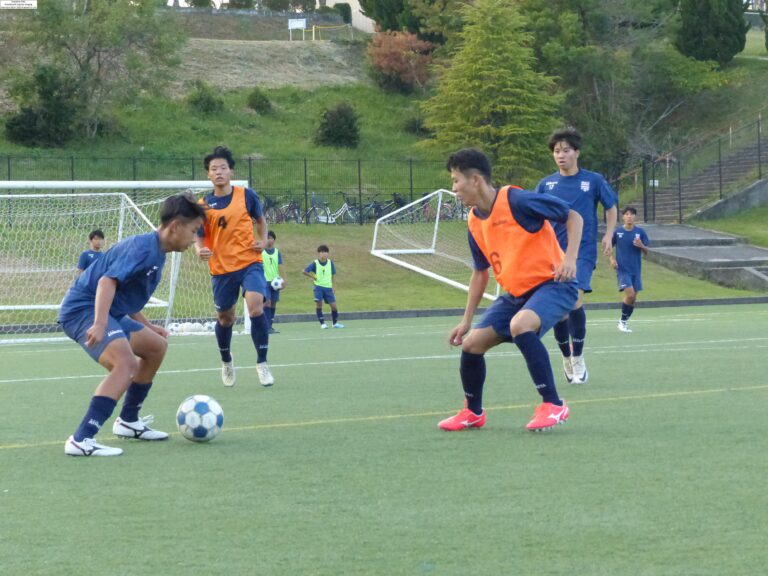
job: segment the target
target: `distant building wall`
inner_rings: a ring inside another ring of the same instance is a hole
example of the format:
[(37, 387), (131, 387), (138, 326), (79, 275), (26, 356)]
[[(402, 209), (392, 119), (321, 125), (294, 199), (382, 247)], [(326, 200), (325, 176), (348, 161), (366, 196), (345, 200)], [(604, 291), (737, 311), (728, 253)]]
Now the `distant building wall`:
[(355, 28), (368, 33), (374, 33), (374, 21), (362, 14), (358, 0), (326, 0), (325, 5), (331, 7), (338, 3), (345, 3), (350, 4), (352, 16), (352, 24)]

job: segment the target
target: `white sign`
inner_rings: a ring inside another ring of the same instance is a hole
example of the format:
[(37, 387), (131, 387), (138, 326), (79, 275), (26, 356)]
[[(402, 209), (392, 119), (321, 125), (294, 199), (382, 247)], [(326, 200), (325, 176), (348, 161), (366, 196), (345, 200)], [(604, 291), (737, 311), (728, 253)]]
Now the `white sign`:
[(649, 184), (651, 187), (658, 188), (659, 186), (659, 180), (655, 179), (651, 179), (653, 180), (649, 180)]
[(288, 30), (297, 29), (305, 30), (307, 27), (307, 19), (288, 19)]
[(38, 5), (37, 0), (0, 0), (0, 9), (37, 9)]

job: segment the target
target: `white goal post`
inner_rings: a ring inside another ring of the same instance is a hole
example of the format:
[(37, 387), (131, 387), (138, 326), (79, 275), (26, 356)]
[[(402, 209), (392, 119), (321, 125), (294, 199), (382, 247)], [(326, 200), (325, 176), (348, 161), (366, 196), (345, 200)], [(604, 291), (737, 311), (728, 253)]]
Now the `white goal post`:
[[(375, 225), (371, 254), (386, 261), (462, 290), (468, 291), (468, 282), (472, 272), (472, 259), (468, 245), (467, 228), (467, 209), (458, 200), (455, 193), (444, 189), (439, 189), (378, 219)], [(491, 269), (491, 277), (483, 297), (494, 301), (499, 293), (499, 287), (494, 280)]]
[[(105, 237), (105, 250), (125, 237), (155, 230), (162, 201), (170, 195), (188, 190), (200, 197), (212, 189), (210, 181), (0, 181), (0, 343), (8, 343), (65, 339), (56, 320), (61, 300), (76, 276), (79, 255), (88, 248), (88, 234), (95, 229), (103, 230)], [(205, 331), (205, 324), (215, 320), (208, 267), (190, 251), (169, 254), (160, 284), (144, 313), (152, 321), (183, 332)], [(248, 186), (246, 181), (233, 181), (234, 185)]]

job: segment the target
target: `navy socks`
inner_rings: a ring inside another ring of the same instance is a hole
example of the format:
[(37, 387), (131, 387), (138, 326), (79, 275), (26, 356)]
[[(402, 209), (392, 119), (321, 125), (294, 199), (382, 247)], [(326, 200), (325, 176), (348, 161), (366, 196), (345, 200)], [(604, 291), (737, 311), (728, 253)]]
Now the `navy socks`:
[(114, 399), (104, 396), (93, 396), (85, 416), (77, 429), (73, 435), (75, 441), (80, 442), (86, 438), (94, 438), (104, 423), (112, 414), (117, 403)]
[(228, 326), (226, 327), (222, 325), (217, 321), (215, 325), (215, 334), (221, 357), (222, 362), (231, 362), (232, 358), (230, 350), (232, 335), (232, 326)]
[(151, 382), (147, 384), (141, 384), (133, 382), (126, 391), (123, 402), (123, 407), (120, 414), (120, 418), (124, 421), (129, 422), (135, 422), (138, 418), (138, 414), (140, 409), (152, 386)]
[(514, 336), (514, 341), (524, 358), (534, 385), (544, 401), (558, 405), (563, 405), (557, 392), (548, 352), (538, 336), (531, 331)]
[(482, 395), (486, 373), (486, 367), (484, 355), (462, 352), (460, 363), (460, 374), (465, 397), (467, 401), (467, 407), (478, 416), (482, 413)]
[(575, 310), (572, 310), (569, 314), (569, 325), (573, 348), (573, 356), (582, 356), (586, 332), (586, 315), (583, 306)]
[(634, 306), (623, 303), (622, 302), (621, 317), (621, 321), (622, 321), (626, 322), (632, 314), (634, 309)]
[(269, 321), (266, 314), (251, 317), (251, 329), (250, 333), (257, 352), (257, 363), (265, 362), (267, 356), (269, 340)]
[(558, 346), (560, 348), (561, 352), (564, 357), (571, 357), (570, 335), (568, 317), (555, 324), (553, 328), (553, 332)]

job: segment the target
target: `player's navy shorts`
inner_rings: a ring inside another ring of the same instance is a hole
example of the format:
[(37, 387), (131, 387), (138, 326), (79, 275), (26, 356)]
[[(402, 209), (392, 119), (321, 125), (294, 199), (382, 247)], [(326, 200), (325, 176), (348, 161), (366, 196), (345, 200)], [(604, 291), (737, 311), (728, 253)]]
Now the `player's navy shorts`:
[(591, 283), (591, 279), (596, 265), (594, 261), (580, 258), (577, 258), (576, 269), (577, 267), (576, 276), (576, 280), (578, 284), (578, 288), (582, 290), (583, 292), (588, 293), (592, 292)]
[(640, 274), (631, 274), (624, 272), (617, 271), (617, 276), (619, 291), (623, 291), (625, 288), (629, 287), (633, 288), (637, 292), (642, 291), (642, 282)]
[(74, 340), (97, 362), (109, 343), (117, 339), (124, 338), (130, 340), (131, 333), (139, 331), (146, 326), (126, 315), (119, 319), (109, 315), (104, 337), (97, 345), (92, 347), (86, 346), (87, 331), (94, 323), (94, 309), (86, 309), (80, 314), (74, 315), (58, 321), (68, 337)]
[(273, 303), (279, 302), (280, 298), (280, 291), (273, 289), (269, 283), (267, 283), (267, 290), (266, 299), (271, 301)]
[(532, 293), (522, 297), (515, 297), (506, 293), (497, 298), (485, 312), (474, 328), (492, 327), (496, 333), (511, 341), (510, 321), (517, 313), (524, 309), (531, 310), (537, 314), (541, 321), (541, 325), (538, 334), (542, 336), (568, 313), (574, 306), (578, 298), (578, 289), (576, 281), (562, 282), (551, 281), (541, 285)]
[(262, 262), (257, 262), (235, 272), (212, 276), (211, 281), (215, 307), (217, 311), (225, 311), (234, 307), (237, 302), (242, 286), (242, 292), (257, 292), (267, 297), (267, 284), (264, 275)]
[(328, 288), (315, 285), (314, 288), (314, 300), (317, 302), (323, 301), (329, 304), (336, 302), (335, 294), (332, 288)]

